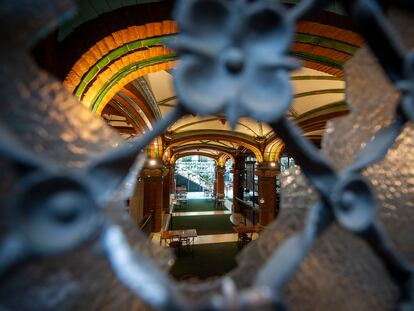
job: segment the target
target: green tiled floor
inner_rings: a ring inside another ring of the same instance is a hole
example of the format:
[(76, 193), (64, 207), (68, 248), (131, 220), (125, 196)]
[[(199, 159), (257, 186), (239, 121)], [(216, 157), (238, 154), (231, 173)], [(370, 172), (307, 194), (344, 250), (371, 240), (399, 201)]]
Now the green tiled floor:
[(210, 215), (208, 216), (174, 216), (172, 219), (172, 226), (173, 230), (188, 229), (196, 229), (197, 231), (198, 235), (207, 235), (229, 233), (234, 233), (233, 226), (230, 220), (230, 215)]
[(177, 280), (204, 279), (221, 276), (235, 268), (236, 264), (235, 257), (239, 250), (235, 241), (230, 243), (209, 244), (195, 245), (193, 251), (187, 250), (182, 250), (170, 272)]

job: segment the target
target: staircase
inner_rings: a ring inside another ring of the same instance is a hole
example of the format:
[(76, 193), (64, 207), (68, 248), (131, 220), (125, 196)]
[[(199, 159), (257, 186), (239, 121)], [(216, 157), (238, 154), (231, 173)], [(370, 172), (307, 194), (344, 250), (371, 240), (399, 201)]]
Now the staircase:
[[(180, 176), (181, 176), (182, 179), (189, 180), (193, 183), (197, 185), (201, 188), (203, 188), (199, 191), (208, 190), (212, 191), (212, 185), (208, 183), (202, 178), (199, 175), (195, 174), (189, 170), (185, 167), (180, 167), (176, 168), (177, 177)], [(177, 183), (178, 181), (178, 177), (177, 179)]]

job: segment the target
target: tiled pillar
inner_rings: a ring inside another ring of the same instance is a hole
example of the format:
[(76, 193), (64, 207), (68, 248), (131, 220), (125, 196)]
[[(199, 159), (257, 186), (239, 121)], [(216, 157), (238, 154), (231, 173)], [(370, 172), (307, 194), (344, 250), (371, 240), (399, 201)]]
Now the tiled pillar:
[(279, 200), (278, 196), (276, 192), (276, 176), (280, 175), (280, 170), (277, 164), (273, 162), (264, 162), (259, 164), (256, 174), (258, 177), (259, 221), (261, 225), (267, 225), (275, 219), (276, 211), (278, 210)]
[(144, 215), (150, 212), (153, 212), (154, 218), (152, 231), (156, 232), (160, 231), (162, 226), (163, 206), (163, 191), (164, 193), (163, 180), (168, 172), (161, 164), (160, 166), (156, 166), (146, 167), (141, 171), (141, 177), (144, 181)]
[(241, 156), (237, 156), (235, 159), (235, 164), (234, 162), (232, 173), (233, 171), (233, 208), (234, 212), (240, 212), (240, 205), (236, 198), (238, 198), (243, 199), (244, 183), (245, 158), (245, 157)]
[(216, 179), (217, 183), (216, 189), (217, 195), (224, 198), (224, 178), (225, 168), (223, 167), (217, 166), (216, 169)]

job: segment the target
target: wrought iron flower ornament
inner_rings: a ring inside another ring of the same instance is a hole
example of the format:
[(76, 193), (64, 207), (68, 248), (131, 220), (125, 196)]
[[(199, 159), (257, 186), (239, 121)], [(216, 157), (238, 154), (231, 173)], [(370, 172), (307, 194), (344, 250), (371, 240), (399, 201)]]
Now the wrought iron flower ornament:
[(175, 85), (177, 94), (183, 104), (190, 112), (203, 115), (225, 112), (233, 129), (239, 117), (248, 116), (260, 121), (267, 122), (275, 121), (287, 112), (292, 100), (292, 90), (290, 85), (288, 72), (298, 67), (298, 63), (286, 55), (293, 38), (294, 22), (281, 5), (272, 1), (260, 1), (252, 2), (241, 0), (233, 2), (222, 0), (186, 0), (179, 3), (175, 16), (180, 29), (180, 35), (171, 45), (180, 56), (181, 62), (177, 67), (175, 73)]

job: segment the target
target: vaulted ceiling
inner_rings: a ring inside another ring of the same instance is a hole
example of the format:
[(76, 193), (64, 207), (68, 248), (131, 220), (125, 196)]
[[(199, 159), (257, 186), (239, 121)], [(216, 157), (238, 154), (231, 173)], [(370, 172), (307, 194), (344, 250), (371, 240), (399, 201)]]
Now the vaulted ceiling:
[[(174, 1), (116, 0), (80, 0), (78, 14), (64, 25), (35, 50), (35, 55), (46, 51), (60, 66), (54, 67), (53, 62), (41, 57), (41, 65), (62, 79), (69, 90), (73, 92), (83, 104), (101, 116), (126, 139), (140, 135), (152, 129), (153, 125), (174, 107), (177, 99), (173, 85), (173, 72), (177, 59), (175, 53), (164, 45), (164, 40), (173, 38), (177, 31), (176, 23), (170, 17)], [(303, 68), (291, 74), (291, 79), (294, 90), (294, 100), (288, 116), (303, 129), (304, 135), (318, 144), (328, 119), (345, 114), (348, 110), (346, 102), (342, 66), (362, 44), (362, 40), (351, 28), (339, 5), (334, 3), (330, 8), (298, 24), (292, 55), (302, 60)], [(204, 117), (188, 115), (170, 126), (166, 133), (152, 142), (148, 149), (149, 156), (162, 158), (172, 162), (184, 155), (194, 154), (209, 155), (217, 160), (230, 159), (238, 153), (251, 153), (260, 161), (275, 161), (284, 145), (268, 125), (248, 118), (240, 119), (234, 132), (223, 115), (216, 115)], [(293, 5), (298, 1), (281, 1)]]

